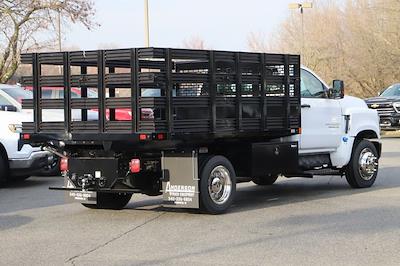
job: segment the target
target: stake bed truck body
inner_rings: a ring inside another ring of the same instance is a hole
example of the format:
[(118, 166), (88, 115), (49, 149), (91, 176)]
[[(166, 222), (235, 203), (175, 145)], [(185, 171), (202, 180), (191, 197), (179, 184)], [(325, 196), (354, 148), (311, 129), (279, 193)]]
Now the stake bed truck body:
[[(163, 194), (163, 205), (168, 207), (199, 208), (210, 213), (225, 212), (234, 199), (237, 182), (252, 181), (260, 185), (271, 185), (279, 175), (290, 177), (310, 177), (314, 174), (345, 175), (351, 187), (370, 187), (376, 179), (380, 151), (378, 116), (359, 99), (343, 95), (343, 82), (335, 81), (331, 90), (314, 73), (300, 66), (300, 56), (295, 55), (157, 48), (136, 48), (130, 49), (24, 54), (21, 59), (22, 63), (32, 66), (32, 76), (22, 78), (22, 84), (33, 87), (34, 100), (23, 100), (23, 108), (33, 109), (34, 122), (24, 123), (21, 140), (61, 156), (61, 167), (65, 180), (64, 186), (56, 189), (64, 190), (72, 198), (79, 201), (86, 207), (120, 209), (127, 204), (134, 192), (154, 196)], [(43, 98), (41, 92), (44, 87), (63, 87), (65, 97), (57, 99)], [(64, 121), (43, 121), (42, 114), (51, 109), (64, 109)], [(62, 71), (62, 75), (50, 76), (43, 75), (43, 67), (57, 67)], [(130, 119), (119, 120), (115, 113), (121, 110), (129, 110)], [(80, 88), (81, 98), (71, 98), (71, 88)], [(88, 119), (88, 111), (98, 113), (98, 120)], [(97, 91), (97, 97), (88, 97), (87, 90)], [(71, 118), (71, 113), (79, 109), (82, 116)]]

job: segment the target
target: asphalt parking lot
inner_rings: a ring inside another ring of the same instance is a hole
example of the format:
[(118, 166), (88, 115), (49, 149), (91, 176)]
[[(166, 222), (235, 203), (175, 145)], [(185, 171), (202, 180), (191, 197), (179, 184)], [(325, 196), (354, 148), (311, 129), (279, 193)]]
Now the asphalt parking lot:
[(380, 162), (379, 176), (373, 189), (351, 190), (345, 180), (337, 177), (320, 177), (312, 179), (280, 179), (273, 187), (258, 187), (250, 183), (240, 185), (234, 206), (228, 214), (216, 216), (200, 214), (189, 211), (178, 211), (166, 210), (160, 207), (161, 199), (136, 195), (123, 211), (89, 210), (75, 203), (65, 203), (63, 193), (48, 190), (49, 186), (62, 185), (61, 177), (33, 177), (23, 182), (10, 184), (7, 188), (0, 188), (0, 265), (58, 265), (62, 264), (83, 265), (173, 265), (177, 264), (242, 265), (261, 265), (274, 264), (297, 265), (400, 265), (400, 138), (385, 138), (383, 142), (383, 157)]

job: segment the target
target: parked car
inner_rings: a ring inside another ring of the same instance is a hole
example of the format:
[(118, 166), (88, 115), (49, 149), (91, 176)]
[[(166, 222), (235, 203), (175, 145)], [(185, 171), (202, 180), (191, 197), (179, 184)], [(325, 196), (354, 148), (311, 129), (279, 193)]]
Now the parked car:
[[(42, 98), (49, 99), (64, 99), (64, 87), (42, 87)], [(119, 121), (127, 121), (131, 120), (132, 115), (130, 109), (115, 109), (115, 119)], [(81, 88), (71, 87), (71, 99), (81, 98)], [(88, 120), (98, 120), (98, 109), (88, 110)], [(88, 88), (87, 93), (87, 98), (98, 98), (97, 90), (93, 88)], [(74, 109), (76, 110), (72, 110), (72, 120), (80, 120), (80, 110)], [(106, 119), (110, 119), (110, 111), (106, 109)], [(25, 87), (25, 90), (32, 92), (33, 87)]]
[(393, 130), (400, 129), (400, 83), (392, 85), (386, 89), (377, 97), (366, 99), (366, 102), (369, 108), (377, 110), (380, 117), (380, 124), (382, 129)]
[(19, 111), (17, 107), (5, 96), (3, 91), (4, 85), (0, 85), (0, 184), (1, 184), (11, 179), (25, 179), (32, 175), (40, 172), (53, 161), (54, 157), (51, 153), (45, 151), (41, 151), (40, 148), (34, 148), (29, 145), (19, 145), (20, 138), (21, 126), (22, 122), (28, 118), (27, 114)]
[[(3, 86), (0, 90), (4, 91), (13, 103), (18, 109), (22, 111), (22, 99), (33, 99), (32, 87), (27, 87), (23, 88), (19, 86)], [(43, 110), (42, 117), (42, 121), (64, 121), (64, 110)], [(61, 88), (54, 87), (42, 87), (42, 97), (46, 99), (50, 99), (63, 98), (63, 91), (61, 92)], [(88, 110), (88, 120), (98, 120), (98, 114), (96, 110)], [(81, 120), (81, 114), (80, 110), (75, 109), (71, 111), (72, 113), (72, 120)], [(24, 109), (24, 111), (32, 116), (29, 119), (29, 121), (33, 121), (33, 111)], [(72, 98), (80, 98), (80, 93), (79, 96), (75, 90), (72, 94)], [(92, 92), (88, 91), (88, 97), (94, 97)]]
[[(18, 129), (17, 134), (21, 130), (22, 122), (26, 122), (33, 121), (33, 110), (23, 110), (21, 104), (23, 99), (28, 99), (32, 98), (32, 92), (25, 90), (20, 86), (12, 85), (0, 84), (0, 96), (8, 102), (7, 108), (10, 112), (10, 107), (12, 107), (12, 111), (16, 112), (16, 122), (15, 124)], [(34, 174), (41, 175), (47, 175), (54, 176), (60, 174), (59, 167), (59, 159), (55, 156), (49, 153), (49, 162), (46, 166), (34, 171)], [(46, 115), (54, 119), (63, 119), (63, 115), (58, 112), (52, 111)], [(37, 148), (33, 148), (28, 145), (27, 149), (40, 150)], [(8, 114), (9, 117), (13, 115)], [(29, 169), (26, 170), (29, 171)]]

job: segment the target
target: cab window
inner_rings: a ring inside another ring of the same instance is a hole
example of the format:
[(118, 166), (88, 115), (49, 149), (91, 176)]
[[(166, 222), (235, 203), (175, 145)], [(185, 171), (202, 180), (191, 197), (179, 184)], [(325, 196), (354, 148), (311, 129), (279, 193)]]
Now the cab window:
[(303, 69), (301, 71), (301, 97), (308, 98), (325, 98), (326, 96), (326, 91), (324, 86), (319, 79), (318, 79), (312, 74), (308, 71)]

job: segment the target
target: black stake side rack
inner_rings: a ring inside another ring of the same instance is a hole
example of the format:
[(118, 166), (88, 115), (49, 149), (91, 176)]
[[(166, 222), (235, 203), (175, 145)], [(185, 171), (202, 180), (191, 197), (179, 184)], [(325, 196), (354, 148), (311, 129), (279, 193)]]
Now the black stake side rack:
[[(214, 138), (230, 138), (256, 136), (268, 137), (283, 136), (299, 133), (300, 127), (300, 56), (294, 55), (161, 48), (136, 48), (128, 49), (22, 54), (21, 63), (32, 66), (32, 76), (22, 77), (21, 84), (33, 88), (33, 99), (23, 100), (23, 109), (33, 109), (34, 122), (23, 123), (23, 132), (33, 137), (68, 141), (81, 140), (138, 140), (141, 134), (153, 135), (163, 133), (169, 139), (178, 139), (183, 137)], [(51, 121), (43, 116), (44, 110), (63, 110), (64, 121)], [(63, 90), (63, 97), (56, 99), (43, 97), (43, 90), (50, 87)], [(44, 67), (54, 67), (59, 69), (59, 75), (44, 75)], [(118, 111), (130, 113), (129, 119), (121, 120), (118, 116)], [(72, 97), (70, 92), (77, 89), (81, 92), (79, 97)], [(123, 89), (130, 93), (117, 96), (116, 91)], [(96, 91), (96, 97), (88, 97), (88, 91)], [(90, 118), (89, 113), (98, 113), (97, 119)], [(72, 114), (77, 112), (81, 115), (77, 119)]]

